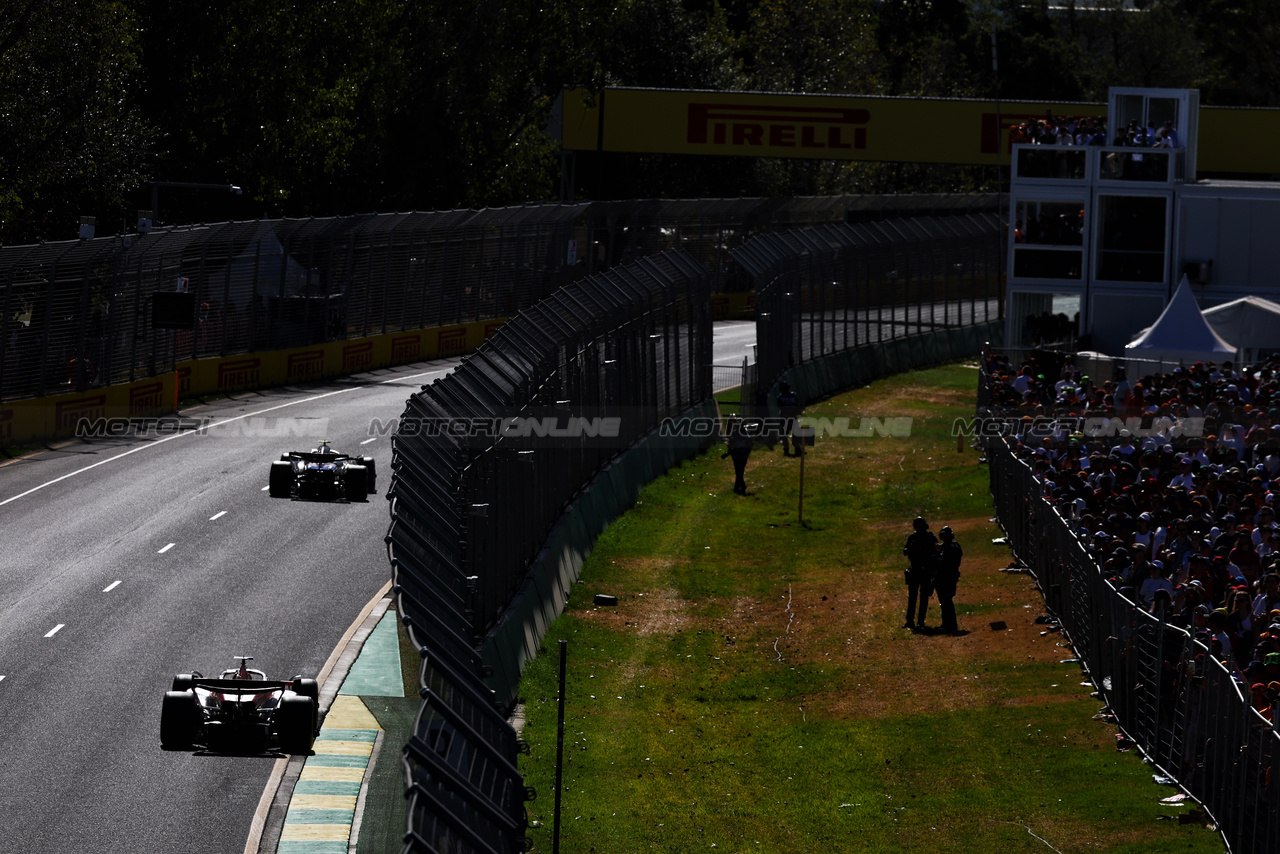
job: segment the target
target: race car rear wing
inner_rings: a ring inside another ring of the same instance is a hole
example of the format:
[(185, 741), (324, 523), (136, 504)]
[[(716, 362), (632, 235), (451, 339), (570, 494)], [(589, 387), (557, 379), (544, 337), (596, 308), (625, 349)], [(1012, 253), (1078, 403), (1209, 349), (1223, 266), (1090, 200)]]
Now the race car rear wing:
[(263, 693), (276, 690), (292, 688), (293, 680), (258, 680), (211, 678), (197, 678), (193, 680), (194, 686), (221, 693)]

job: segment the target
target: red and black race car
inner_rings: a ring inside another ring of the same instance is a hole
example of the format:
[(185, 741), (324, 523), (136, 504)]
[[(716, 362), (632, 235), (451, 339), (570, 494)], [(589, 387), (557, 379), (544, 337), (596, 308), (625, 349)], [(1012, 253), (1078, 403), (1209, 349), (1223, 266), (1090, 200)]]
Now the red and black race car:
[(280, 455), (281, 459), (271, 464), (268, 488), (270, 496), (286, 498), (339, 501), (367, 501), (367, 495), (376, 492), (376, 466), (373, 457), (355, 457), (333, 451), (326, 440), (319, 447), (306, 452), (296, 451)]
[(270, 680), (262, 671), (248, 668), (249, 656), (238, 656), (238, 667), (223, 671), (219, 678), (206, 678), (198, 672), (174, 676), (171, 690), (164, 694), (161, 722), (161, 745), (164, 750), (190, 750), (197, 748), (219, 753), (260, 754), (273, 751), (302, 755), (309, 755), (317, 731), (318, 717), (318, 686), (316, 680), (297, 676), (290, 680)]

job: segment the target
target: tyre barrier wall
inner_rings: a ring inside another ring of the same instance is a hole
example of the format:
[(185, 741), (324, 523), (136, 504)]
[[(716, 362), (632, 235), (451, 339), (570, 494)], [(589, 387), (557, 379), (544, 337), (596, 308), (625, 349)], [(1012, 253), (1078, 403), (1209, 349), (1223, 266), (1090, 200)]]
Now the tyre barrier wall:
[[(0, 405), (0, 448), (75, 436), (85, 438), (138, 429), (159, 433), (188, 428), (172, 417), (178, 397), (215, 395), (318, 380), (462, 353), (476, 349), (502, 325), (504, 318), (479, 322), (322, 343), (311, 346), (177, 362), (173, 372), (85, 391), (16, 400)], [(144, 419), (143, 425), (127, 423)], [(156, 422), (148, 428), (145, 418)]]
[(696, 441), (669, 443), (652, 434), (666, 418), (709, 412), (712, 327), (707, 272), (685, 252), (665, 252), (572, 283), (505, 324), (455, 371), (409, 398), (393, 439), (390, 522), (386, 540), (398, 610), (410, 640), (422, 656), (420, 686), (423, 702), (404, 755), (408, 805), (405, 852), (512, 852), (524, 848), (526, 790), (515, 762), (520, 745), (505, 717), (514, 700), (521, 665), (535, 654), (549, 623), (560, 610), (593, 534), (632, 502), (640, 481), (697, 449)]
[(996, 514), (1019, 563), (1031, 572), (1050, 612), (1060, 621), (1064, 636), (1122, 732), (1160, 773), (1176, 781), (1180, 788), (1202, 804), (1213, 819), (1229, 850), (1238, 854), (1264, 854), (1280, 850), (1280, 783), (1272, 775), (1273, 761), (1280, 757), (1280, 731), (1251, 705), (1231, 671), (1185, 630), (1162, 622), (1118, 592), (1055, 505), (1044, 496), (1031, 467), (1000, 438), (983, 440)]

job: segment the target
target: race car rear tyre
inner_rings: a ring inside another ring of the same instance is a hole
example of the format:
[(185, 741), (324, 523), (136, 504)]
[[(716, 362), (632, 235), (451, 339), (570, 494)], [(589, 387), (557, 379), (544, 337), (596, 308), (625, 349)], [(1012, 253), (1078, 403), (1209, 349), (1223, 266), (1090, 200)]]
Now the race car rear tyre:
[(276, 461), (271, 464), (269, 476), (269, 495), (273, 497), (290, 497), (294, 475), (292, 463), (281, 461)]
[(318, 703), (319, 693), (318, 683), (315, 679), (305, 678), (299, 675), (294, 678), (294, 686), (293, 690), (298, 694), (302, 696), (310, 697)]
[(194, 693), (186, 691), (168, 691), (164, 696), (162, 708), (161, 733), (161, 745), (163, 750), (190, 750), (194, 745), (199, 718), (199, 714)]
[(371, 457), (361, 457), (360, 461), (367, 471), (367, 493), (372, 494), (376, 493), (376, 461)]
[(192, 674), (176, 674), (173, 679), (170, 690), (176, 692), (185, 692), (193, 690), (194, 686), (194, 678)]
[(276, 715), (280, 750), (293, 755), (309, 755), (314, 741), (317, 710), (316, 701), (308, 696), (286, 696), (282, 700)]
[(344, 474), (344, 489), (346, 500), (353, 502), (367, 500), (367, 469), (363, 466), (351, 465), (346, 467)]

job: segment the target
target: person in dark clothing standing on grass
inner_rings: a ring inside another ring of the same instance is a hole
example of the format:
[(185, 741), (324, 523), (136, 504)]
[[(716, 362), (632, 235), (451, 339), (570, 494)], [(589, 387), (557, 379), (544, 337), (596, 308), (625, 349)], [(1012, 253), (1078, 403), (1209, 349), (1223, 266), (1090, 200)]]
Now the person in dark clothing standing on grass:
[(727, 442), (728, 450), (722, 455), (722, 459), (731, 456), (735, 471), (735, 478), (734, 493), (746, 496), (747, 490), (745, 480), (745, 467), (753, 445), (752, 439), (742, 427), (741, 422), (735, 419), (730, 424)]
[(953, 634), (959, 631), (953, 602), (960, 573), (959, 569), (962, 557), (962, 550), (949, 526), (943, 526), (938, 533), (941, 542), (938, 548), (933, 584), (939, 602), (942, 618), (942, 631)]
[[(909, 558), (909, 566), (905, 574), (909, 595), (904, 628), (923, 629), (929, 598), (932, 592), (932, 580), (937, 562), (938, 540), (929, 529), (927, 521), (920, 515), (913, 520), (913, 532), (907, 539), (902, 553)], [(917, 597), (918, 601), (918, 618), (917, 613)]]
[[(792, 432), (795, 426), (793, 422), (802, 412), (798, 395), (793, 391), (789, 382), (784, 380), (779, 385), (779, 393), (776, 400), (781, 416), (787, 420), (781, 436), (785, 456), (791, 456), (790, 444), (793, 439)], [(796, 442), (796, 455), (801, 453), (799, 443)]]

